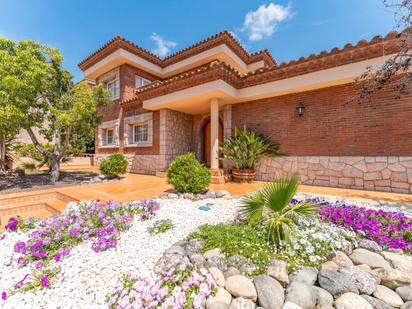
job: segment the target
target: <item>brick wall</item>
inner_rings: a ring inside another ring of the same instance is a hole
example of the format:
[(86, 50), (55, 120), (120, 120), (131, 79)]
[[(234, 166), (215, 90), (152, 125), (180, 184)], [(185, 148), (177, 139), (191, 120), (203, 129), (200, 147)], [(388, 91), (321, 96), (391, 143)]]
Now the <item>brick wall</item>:
[[(398, 99), (392, 85), (372, 96), (370, 102), (350, 102), (357, 90), (351, 84), (311, 91), (260, 100), (251, 102), (232, 105), (232, 127), (240, 128), (245, 125), (254, 131), (264, 135), (276, 142), (280, 143), (280, 150), (290, 155), (317, 156), (406, 156), (412, 154), (412, 92)], [(305, 104), (305, 113), (301, 118), (297, 115), (296, 106), (301, 103)]]

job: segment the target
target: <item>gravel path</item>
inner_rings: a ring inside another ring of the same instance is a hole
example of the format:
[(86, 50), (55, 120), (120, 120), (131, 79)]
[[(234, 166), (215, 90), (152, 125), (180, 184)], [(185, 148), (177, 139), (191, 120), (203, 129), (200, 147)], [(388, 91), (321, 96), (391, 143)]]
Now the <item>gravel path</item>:
[[(0, 301), (0, 308), (106, 308), (105, 301), (106, 295), (114, 290), (123, 273), (133, 273), (149, 279), (154, 279), (153, 267), (164, 251), (174, 243), (185, 238), (199, 226), (207, 223), (214, 224), (227, 221), (235, 218), (237, 199), (226, 200), (222, 199), (206, 200), (195, 202), (179, 199), (181, 200), (159, 200), (161, 207), (154, 219), (144, 222), (135, 222), (129, 230), (121, 234), (120, 240), (116, 249), (98, 253), (91, 251), (91, 241), (83, 243), (72, 250), (70, 255), (60, 263), (62, 272), (52, 283), (51, 288), (29, 293), (19, 293), (9, 298), (4, 302)], [(13, 246), (17, 240), (22, 240), (23, 234), (7, 234), (6, 239), (0, 241), (0, 291), (5, 290), (23, 278), (25, 274), (29, 272), (28, 268), (17, 269), (15, 265), (8, 267)], [(156, 220), (171, 219), (174, 225), (173, 229), (165, 233), (157, 235), (150, 235), (147, 230)], [(208, 202), (213, 203), (212, 210), (205, 212), (197, 208)]]

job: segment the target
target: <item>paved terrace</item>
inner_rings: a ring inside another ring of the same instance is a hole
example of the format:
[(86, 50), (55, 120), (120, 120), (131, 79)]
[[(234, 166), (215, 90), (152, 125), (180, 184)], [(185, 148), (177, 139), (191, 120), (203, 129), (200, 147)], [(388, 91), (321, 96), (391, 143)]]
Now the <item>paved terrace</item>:
[[(154, 176), (135, 174), (126, 174), (124, 179), (117, 181), (93, 184), (87, 184), (72, 186), (46, 189), (7, 194), (0, 194), (0, 213), (3, 213), (0, 217), (1, 222), (0, 229), (4, 228), (4, 224), (8, 221), (9, 217), (18, 213), (24, 218), (29, 216), (36, 217), (46, 217), (63, 210), (67, 202), (72, 201), (88, 200), (99, 199), (103, 201), (116, 200), (120, 202), (131, 201), (140, 199), (153, 197), (164, 191), (173, 191), (172, 186), (166, 183), (166, 179)], [(345, 189), (309, 186), (301, 185), (299, 191), (301, 192), (348, 197), (365, 198), (379, 200), (384, 200), (402, 203), (412, 203), (412, 195), (392, 193)], [(227, 190), (233, 195), (243, 195), (254, 190), (263, 184), (263, 182), (254, 182), (250, 184), (229, 183), (222, 185), (212, 183), (211, 188), (215, 190)]]

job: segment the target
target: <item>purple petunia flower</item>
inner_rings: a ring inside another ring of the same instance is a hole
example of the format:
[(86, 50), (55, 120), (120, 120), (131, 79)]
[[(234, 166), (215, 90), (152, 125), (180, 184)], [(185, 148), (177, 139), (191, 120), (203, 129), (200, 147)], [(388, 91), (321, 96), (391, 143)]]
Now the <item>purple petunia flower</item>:
[(4, 290), (1, 294), (2, 299), (4, 302), (7, 298), (7, 294)]
[(43, 276), (41, 279), (41, 285), (44, 287), (49, 285), (49, 281), (47, 276)]
[(5, 227), (6, 230), (11, 231), (15, 231), (17, 228), (17, 226), (19, 222), (15, 217), (11, 217)]

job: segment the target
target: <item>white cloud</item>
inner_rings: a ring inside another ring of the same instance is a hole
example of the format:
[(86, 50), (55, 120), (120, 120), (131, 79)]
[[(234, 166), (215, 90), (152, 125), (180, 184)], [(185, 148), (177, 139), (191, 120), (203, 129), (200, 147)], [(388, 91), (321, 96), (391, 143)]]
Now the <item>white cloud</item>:
[(255, 11), (251, 11), (246, 14), (244, 23), (243, 30), (248, 32), (249, 40), (254, 41), (262, 40), (264, 37), (268, 37), (272, 35), (277, 29), (279, 23), (287, 18), (291, 15), (291, 10), (289, 6), (286, 7), (281, 5), (271, 3), (268, 5), (262, 5)]
[(153, 51), (153, 52), (161, 57), (163, 57), (167, 55), (170, 51), (173, 48), (177, 46), (177, 43), (173, 41), (168, 41), (164, 39), (160, 36), (157, 33), (153, 32), (150, 37), (151, 40), (155, 42), (156, 46), (156, 47)]

